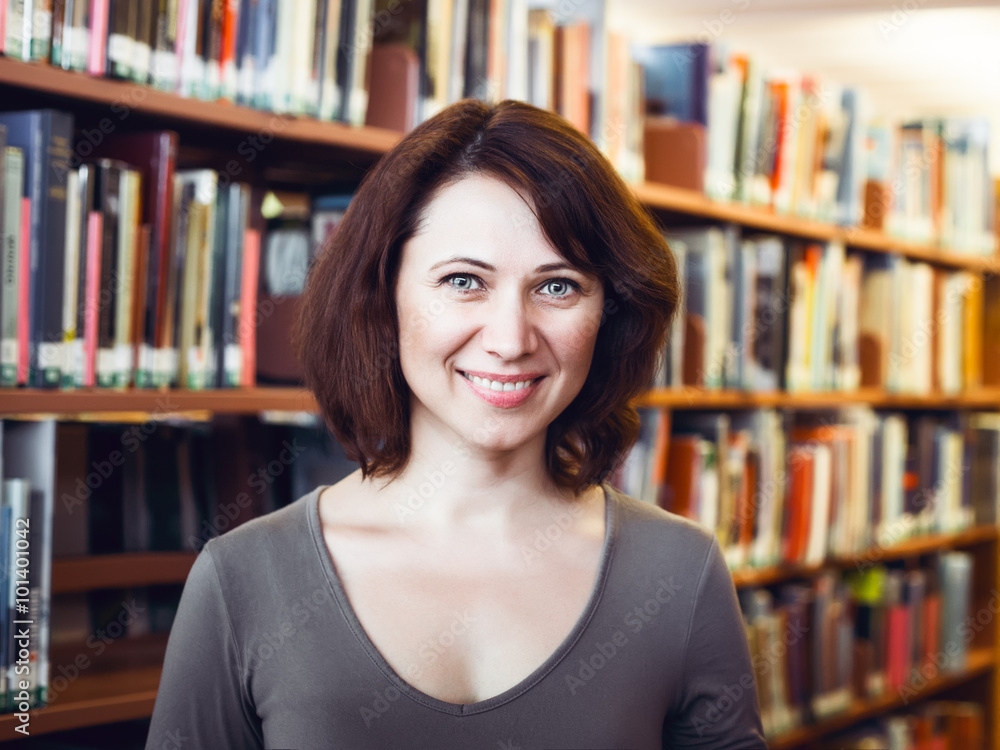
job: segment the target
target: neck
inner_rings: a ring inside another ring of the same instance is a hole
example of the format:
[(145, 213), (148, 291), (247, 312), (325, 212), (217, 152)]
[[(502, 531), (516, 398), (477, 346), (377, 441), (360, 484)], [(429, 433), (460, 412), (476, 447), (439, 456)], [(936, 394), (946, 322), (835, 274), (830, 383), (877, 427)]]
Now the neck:
[(458, 530), (466, 531), (511, 529), (536, 522), (558, 508), (566, 508), (576, 500), (572, 492), (555, 484), (549, 476), (545, 464), (545, 433), (509, 449), (470, 444), (450, 431), (436, 429), (425, 423), (412, 424), (410, 459), (400, 475), (391, 481), (373, 480), (380, 496), (396, 521), (403, 525), (437, 531)]

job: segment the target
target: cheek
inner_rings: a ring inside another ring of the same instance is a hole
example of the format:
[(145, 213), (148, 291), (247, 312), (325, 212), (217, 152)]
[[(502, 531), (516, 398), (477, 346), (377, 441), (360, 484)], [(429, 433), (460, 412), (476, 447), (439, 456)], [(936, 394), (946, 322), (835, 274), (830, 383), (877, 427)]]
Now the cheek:
[(596, 318), (564, 329), (555, 339), (558, 349), (558, 356), (563, 362), (577, 366), (581, 368), (580, 379), (584, 379), (589, 369), (599, 329), (600, 319)]
[(398, 304), (401, 358), (404, 369), (409, 365), (419, 365), (420, 361), (432, 358), (441, 361), (457, 349), (468, 336), (468, 324), (446, 307), (440, 300), (431, 297), (425, 300), (416, 301), (400, 298)]

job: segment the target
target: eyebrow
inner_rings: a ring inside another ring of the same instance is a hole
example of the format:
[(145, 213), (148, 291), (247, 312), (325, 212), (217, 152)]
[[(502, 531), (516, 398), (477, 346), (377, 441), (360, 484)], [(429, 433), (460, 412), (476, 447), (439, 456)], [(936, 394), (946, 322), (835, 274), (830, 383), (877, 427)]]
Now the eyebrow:
[[(448, 264), (459, 262), (466, 263), (481, 268), (487, 271), (494, 272), (498, 269), (492, 265), (481, 260), (469, 257), (463, 257), (455, 256), (437, 263), (430, 267), (431, 271)], [(535, 273), (543, 273), (560, 270), (569, 270), (579, 272), (576, 268), (565, 262), (558, 262), (539, 266), (535, 269)]]

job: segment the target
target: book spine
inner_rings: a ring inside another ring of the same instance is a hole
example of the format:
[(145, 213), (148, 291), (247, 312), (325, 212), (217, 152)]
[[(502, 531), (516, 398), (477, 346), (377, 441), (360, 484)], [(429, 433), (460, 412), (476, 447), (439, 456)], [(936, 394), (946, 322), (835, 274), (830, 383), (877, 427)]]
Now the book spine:
[(256, 36), (256, 22), (258, 11), (259, 0), (241, 0), (238, 16), (238, 27), (236, 37), (235, 61), (237, 68), (235, 101), (239, 104), (245, 106), (251, 106), (253, 101), (253, 90), (255, 71), (254, 47)]
[(114, 315), (114, 364), (113, 386), (124, 387), (130, 383), (133, 366), (131, 328), (135, 258), (138, 235), (139, 186), (140, 180), (138, 172), (126, 169), (122, 170), (120, 179), (119, 222), (116, 277), (114, 285), (116, 296)]
[(30, 60), (36, 62), (48, 62), (51, 51), (52, 21), (52, 0), (32, 0), (31, 19), (31, 39)]
[(104, 74), (106, 66), (109, 16), (109, 0), (91, 0), (89, 20), (90, 41), (88, 51), (87, 72), (92, 75), (99, 76)]
[(53, 0), (51, 11), (51, 31), (50, 60), (53, 65), (58, 67), (62, 67), (62, 60), (65, 31), (66, 27), (66, 0)]
[(100, 312), (101, 271), (103, 227), (103, 214), (98, 211), (91, 211), (88, 217), (87, 238), (86, 294), (85, 298), (84, 319), (83, 386), (94, 387), (97, 381), (96, 374), (96, 363), (98, 344), (98, 327)]
[(226, 266), (224, 291), (222, 297), (219, 356), (220, 372), (220, 385), (224, 387), (237, 387), (240, 383), (240, 370), (242, 362), (242, 354), (238, 334), (241, 311), (240, 306), (241, 286), (247, 210), (248, 189), (238, 185), (231, 189), (227, 219), (227, 241), (225, 261)]
[(82, 387), (84, 371), (84, 348), (87, 275), (88, 227), (90, 214), (93, 204), (92, 190), (93, 168), (91, 164), (82, 164), (76, 171), (79, 209), (77, 219), (76, 235), (78, 239), (78, 250), (75, 298), (73, 312), (74, 318), (75, 336), (65, 355), (67, 368), (71, 381), (70, 387)]
[(226, 101), (235, 101), (238, 79), (237, 39), (242, 10), (240, 0), (224, 0), (223, 16), (221, 26), (221, 38), (219, 63), (220, 77), (220, 85), (219, 96)]
[(150, 175), (150, 183), (147, 187), (148, 215), (151, 224), (148, 253), (145, 257), (143, 316), (136, 375), (136, 386), (141, 387), (152, 387), (155, 381), (154, 377), (156, 352), (163, 347), (162, 338), (167, 281), (170, 267), (171, 218), (173, 195), (173, 179), (177, 142), (176, 133), (164, 132), (159, 135), (151, 161), (154, 166)]
[(90, 39), (89, 16), (90, 0), (67, 0), (66, 25), (63, 42), (62, 67), (67, 70), (86, 71), (88, 66), (90, 51)]
[(39, 275), (32, 290), (38, 296), (32, 301), (33, 314), (37, 320), (32, 361), (35, 373), (32, 382), (35, 387), (58, 387), (61, 382), (61, 372), (64, 367), (63, 326), (63, 300), (67, 198), (67, 182), (72, 154), (73, 124), (71, 115), (46, 110), (42, 115), (42, 140), (44, 152), (38, 155), (38, 194), (31, 196), (39, 210), (33, 213), (31, 229), (39, 231), (38, 245), (32, 242), (32, 270)]
[(157, 15), (156, 0), (138, 0), (138, 7), (136, 11), (136, 33), (133, 45), (131, 64), (131, 79), (137, 83), (144, 85), (150, 82), (152, 53), (155, 36)]
[(25, 196), (21, 202), (20, 233), (20, 255), (17, 266), (19, 276), (17, 302), (17, 385), (27, 385), (29, 381), (30, 341), (31, 289), (31, 240), (32, 198)]
[(255, 78), (253, 88), (253, 107), (268, 110), (272, 109), (272, 96), (274, 71), (272, 63), (275, 47), (275, 39), (277, 23), (277, 0), (260, 0), (257, 9), (257, 20), (255, 24)]
[(240, 318), (239, 322), (238, 337), (241, 354), (241, 361), (239, 385), (243, 387), (253, 387), (256, 383), (256, 318), (258, 277), (261, 240), (260, 231), (248, 227), (244, 236), (244, 254), (241, 281)]
[(26, 60), (30, 54), (30, 23), (28, 33), (28, 41), (25, 40), (25, 16), (26, 10), (30, 13), (30, 4), (24, 0), (4, 0), (7, 10), (5, 22), (5, 39), (4, 46), (6, 56), (20, 60)]
[(19, 315), (22, 281), (20, 267), (22, 240), (21, 236), (24, 174), (24, 159), (22, 149), (8, 146), (5, 150), (3, 198), (3, 232), (2, 245), (3, 249), (2, 284), (2, 308), (0, 312), (0, 386), (15, 386), (18, 382), (19, 358), (21, 349), (19, 335)]
[(134, 51), (136, 20), (136, 0), (109, 0), (109, 23), (106, 56), (106, 74), (111, 77), (129, 80), (132, 76), (132, 62), (134, 55)]
[(155, 18), (154, 25), (155, 30), (151, 63), (151, 77), (152, 85), (159, 90), (174, 91), (178, 85), (177, 39), (178, 25), (177, 21), (178, 7), (177, 0), (155, 0), (156, 4), (154, 11)]
[(204, 62), (204, 73), (200, 97), (208, 101), (212, 101), (219, 97), (221, 86), (221, 66), (223, 25), (227, 0), (206, 0), (204, 7), (202, 58)]
[(119, 234), (122, 230), (120, 211), (121, 171), (118, 166), (106, 162), (100, 165), (99, 180), (100, 209), (103, 216), (103, 229), (101, 241), (101, 265), (96, 374), (98, 387), (110, 388), (115, 382), (114, 332), (115, 310), (120, 301), (120, 281), (117, 277), (119, 248)]
[(81, 245), (80, 224), (81, 204), (79, 184), (79, 172), (71, 169), (67, 176), (67, 200), (65, 246), (65, 260), (63, 290), (63, 365), (61, 385), (65, 388), (73, 387), (74, 381), (71, 354), (76, 343), (78, 333), (76, 328), (78, 303), (77, 296), (80, 274), (80, 251)]
[(320, 72), (318, 117), (329, 122), (340, 118), (341, 89), (338, 68), (338, 51), (342, 13), (340, 0), (325, 0), (325, 32), (323, 37), (322, 60)]

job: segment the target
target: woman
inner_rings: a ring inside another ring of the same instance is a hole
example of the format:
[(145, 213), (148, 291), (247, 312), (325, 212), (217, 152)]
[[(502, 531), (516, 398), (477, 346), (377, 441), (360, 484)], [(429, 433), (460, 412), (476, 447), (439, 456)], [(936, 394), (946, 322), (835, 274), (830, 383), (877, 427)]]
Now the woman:
[(417, 128), (372, 169), (310, 276), (297, 338), (306, 376), (328, 425), (360, 470), (208, 543), (194, 563), (172, 631), (147, 747), (162, 748), (173, 732), (207, 748), (764, 748), (749, 652), (732, 582), (714, 537), (695, 524), (622, 495), (602, 481), (637, 437), (637, 415), (627, 403), (648, 385), (679, 293), (674, 261), (654, 224), (594, 145), (556, 116), (521, 103), (459, 102)]

